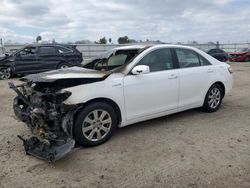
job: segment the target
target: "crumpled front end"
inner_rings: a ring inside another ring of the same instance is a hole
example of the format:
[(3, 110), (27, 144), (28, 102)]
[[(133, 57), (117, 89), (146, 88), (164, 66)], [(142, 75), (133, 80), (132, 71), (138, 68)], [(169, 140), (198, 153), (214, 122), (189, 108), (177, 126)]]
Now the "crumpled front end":
[(14, 90), (17, 94), (17, 96), (14, 100), (13, 108), (16, 116), (28, 126), (31, 131), (33, 136), (27, 139), (20, 136), (18, 136), (23, 142), (26, 153), (45, 160), (52, 161), (58, 160), (67, 154), (73, 149), (75, 145), (75, 141), (72, 134), (73, 122), (73, 118), (75, 113), (79, 107), (76, 105), (66, 105), (62, 102), (67, 99), (71, 94), (70, 92), (61, 92), (61, 90), (47, 87), (42, 87), (35, 83), (31, 82), (28, 82), (21, 85), (15, 86), (13, 83), (9, 83), (10, 88)]

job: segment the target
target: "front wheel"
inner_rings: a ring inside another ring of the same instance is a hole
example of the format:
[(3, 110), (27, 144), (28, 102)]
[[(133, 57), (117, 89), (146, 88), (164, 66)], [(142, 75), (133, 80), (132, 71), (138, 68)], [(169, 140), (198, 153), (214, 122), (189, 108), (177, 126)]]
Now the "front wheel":
[(0, 79), (2, 80), (6, 80), (10, 78), (11, 76), (11, 70), (7, 68), (4, 68), (0, 70)]
[(211, 86), (206, 95), (205, 100), (203, 106), (203, 110), (207, 112), (214, 112), (218, 110), (222, 102), (223, 95), (223, 91), (222, 87), (218, 84), (215, 84)]
[(113, 108), (109, 104), (101, 102), (96, 102), (98, 103), (93, 103), (89, 105), (80, 111), (77, 116), (76, 119), (74, 126), (74, 137), (76, 141), (76, 143), (82, 146), (88, 147), (95, 146), (99, 145), (107, 141), (111, 136), (117, 125), (117, 119), (116, 114)]

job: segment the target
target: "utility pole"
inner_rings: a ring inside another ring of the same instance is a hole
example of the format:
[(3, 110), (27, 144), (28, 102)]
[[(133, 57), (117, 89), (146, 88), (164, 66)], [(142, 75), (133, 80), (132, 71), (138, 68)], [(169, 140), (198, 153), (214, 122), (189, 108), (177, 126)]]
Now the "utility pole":
[(217, 50), (220, 46), (219, 41), (217, 41), (216, 44), (216, 45)]
[(4, 52), (3, 41), (1, 37), (0, 40), (0, 45), (2, 53), (4, 54)]

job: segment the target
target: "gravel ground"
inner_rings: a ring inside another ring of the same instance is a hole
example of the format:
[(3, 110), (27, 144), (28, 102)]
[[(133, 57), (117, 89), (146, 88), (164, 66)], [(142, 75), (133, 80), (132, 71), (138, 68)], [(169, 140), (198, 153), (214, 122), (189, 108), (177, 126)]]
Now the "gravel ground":
[(7, 86), (7, 81), (0, 81), (0, 152), (0, 187), (193, 187), (250, 187), (250, 81), (250, 63), (233, 63), (235, 82), (234, 89), (224, 100), (222, 107), (218, 112), (209, 114), (196, 109), (140, 123), (117, 130), (109, 142), (98, 147), (80, 149), (63, 159), (52, 164), (42, 161), (30, 156), (25, 155), (21, 141), (15, 136), (19, 134), (24, 135), (29, 132), (22, 122), (16, 121), (12, 109), (12, 101), (15, 94)]

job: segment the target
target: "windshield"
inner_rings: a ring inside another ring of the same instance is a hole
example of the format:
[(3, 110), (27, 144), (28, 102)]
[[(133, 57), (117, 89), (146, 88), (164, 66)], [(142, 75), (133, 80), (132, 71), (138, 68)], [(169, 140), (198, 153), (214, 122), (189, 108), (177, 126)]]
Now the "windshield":
[[(136, 49), (127, 49), (125, 50), (121, 50), (113, 51), (113, 53), (108, 52), (105, 54), (110, 54), (110, 56), (109, 57), (105, 57), (101, 59), (94, 63), (93, 68), (93, 69), (103, 71), (109, 71), (115, 69), (124, 65), (128, 63), (138, 55), (141, 51), (142, 50)], [(90, 68), (90, 66), (88, 64), (86, 67)]]
[(97, 70), (102, 71), (114, 71), (122, 69), (125, 66), (134, 60), (134, 58), (138, 56), (139, 54), (151, 46), (147, 46), (143, 48), (139, 48), (121, 49), (114, 49), (109, 51), (102, 55), (104, 57), (100, 57), (96, 58), (89, 62), (82, 66), (84, 67), (84, 68)]
[(241, 49), (237, 52), (249, 52), (250, 51), (249, 48), (244, 48), (242, 49)]
[(127, 57), (127, 55), (125, 54), (120, 54), (118, 55), (114, 55), (107, 59), (102, 60), (98, 62), (95, 66), (95, 69), (98, 70), (104, 70), (102, 71), (110, 70), (114, 68), (118, 67), (126, 63)]

